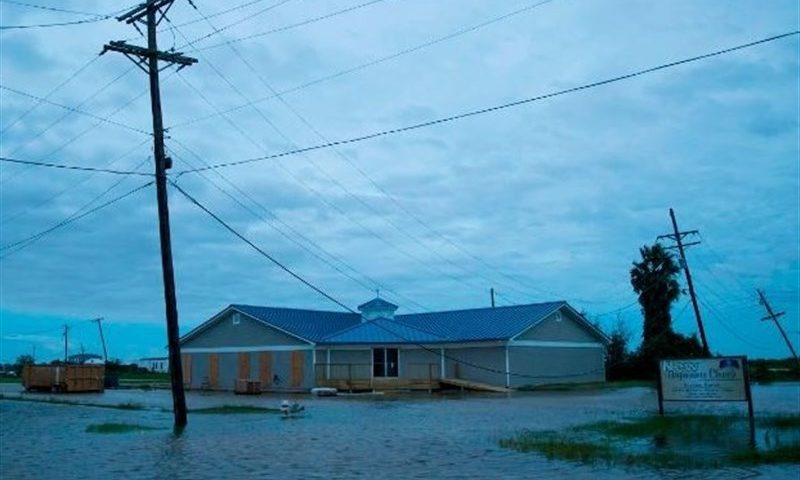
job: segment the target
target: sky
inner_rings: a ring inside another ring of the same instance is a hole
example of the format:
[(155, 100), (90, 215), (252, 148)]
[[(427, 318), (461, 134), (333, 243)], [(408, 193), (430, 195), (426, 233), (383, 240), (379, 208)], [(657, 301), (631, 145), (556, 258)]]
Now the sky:
[[(186, 191), (264, 251), (351, 309), (379, 294), (400, 306), (398, 313), (488, 307), (493, 286), (499, 306), (565, 299), (608, 332), (621, 322), (638, 342), (643, 320), (628, 278), (639, 248), (672, 231), (668, 209), (674, 207), (681, 230), (699, 230), (687, 254), (712, 352), (774, 358), (788, 356), (788, 348), (756, 299), (755, 288), (763, 288), (795, 345), (800, 343), (800, 43), (798, 35), (607, 85), (450, 122), (336, 147), (184, 175), (176, 180)], [(159, 47), (197, 58), (195, 66), (161, 71), (162, 105), (173, 174), (202, 165), (234, 162), (392, 129), (566, 89), (800, 29), (800, 7), (796, 1), (540, 1), (304, 0), (220, 2), (177, 0), (160, 28)], [(105, 17), (132, 5), (121, 1), (37, 1), (38, 8), (8, 0), (0, 2), (0, 26), (81, 22), (67, 26), (0, 29), (0, 153), (9, 158), (130, 171), (152, 172), (151, 120), (147, 76), (120, 53), (98, 54), (109, 40), (146, 44), (133, 27)], [(63, 324), (69, 324), (69, 353), (101, 351), (95, 318), (102, 316), (110, 357), (128, 360), (165, 354), (164, 305), (154, 187), (150, 186), (21, 246), (0, 251), (0, 362), (34, 350), (39, 361), (63, 356)], [(232, 303), (342, 310), (261, 256), (171, 187), (170, 214), (181, 332), (188, 331)], [(13, 244), (147, 183), (148, 177), (34, 167), (2, 162), (0, 166), (0, 245)], [(698, 331), (687, 294), (673, 305), (674, 328), (687, 335)]]

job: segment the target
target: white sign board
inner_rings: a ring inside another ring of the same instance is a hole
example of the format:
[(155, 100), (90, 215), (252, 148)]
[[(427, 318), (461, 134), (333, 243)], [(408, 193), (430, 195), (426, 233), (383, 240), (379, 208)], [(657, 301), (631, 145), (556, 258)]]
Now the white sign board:
[(661, 360), (659, 368), (663, 401), (748, 401), (745, 370), (747, 365), (745, 357), (717, 357), (702, 359)]

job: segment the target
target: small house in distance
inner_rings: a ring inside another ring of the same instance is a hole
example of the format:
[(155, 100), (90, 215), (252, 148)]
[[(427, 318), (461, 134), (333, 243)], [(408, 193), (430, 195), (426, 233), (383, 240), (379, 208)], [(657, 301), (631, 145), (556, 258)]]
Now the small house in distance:
[(143, 358), (140, 358), (138, 362), (138, 366), (146, 369), (152, 372), (165, 373), (169, 371), (169, 364), (168, 357), (147, 357)]
[(348, 390), (435, 389), (445, 384), (471, 383), (502, 388), (561, 383), (599, 382), (605, 379), (604, 354), (608, 338), (564, 301), (501, 307), (396, 315), (397, 306), (381, 298), (376, 298), (358, 307), (360, 314), (244, 305), (231, 305), (183, 336), (181, 346), (185, 384), (194, 389), (233, 390), (238, 380), (259, 381), (262, 390), (297, 391), (322, 386)]

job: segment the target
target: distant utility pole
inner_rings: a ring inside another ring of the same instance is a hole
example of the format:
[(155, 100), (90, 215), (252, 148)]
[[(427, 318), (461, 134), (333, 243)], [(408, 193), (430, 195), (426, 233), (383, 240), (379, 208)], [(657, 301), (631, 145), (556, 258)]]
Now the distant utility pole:
[(774, 322), (785, 341), (789, 349), (799, 366), (800, 366), (800, 360), (791, 342), (778, 319), (786, 313), (782, 312), (775, 313), (766, 297), (765, 293), (760, 289), (756, 289), (759, 296), (759, 303), (765, 307), (768, 315), (762, 318), (761, 321), (771, 320)]
[(66, 364), (68, 360), (68, 336), (69, 326), (65, 323), (63, 327), (64, 347), (64, 363)]
[(159, 85), (159, 61), (179, 65), (179, 69), (197, 62), (194, 58), (187, 57), (178, 52), (164, 52), (158, 50), (156, 29), (160, 21), (164, 19), (174, 0), (148, 0), (117, 18), (118, 21), (123, 21), (139, 30), (139, 23), (146, 25), (148, 43), (147, 48), (127, 44), (125, 41), (113, 41), (104, 46), (103, 53), (110, 50), (121, 53), (130, 59), (149, 76), (154, 145), (155, 169), (162, 265), (169, 354), (169, 365), (173, 398), (174, 424), (179, 429), (187, 424), (187, 417), (179, 341), (178, 317), (171, 246), (168, 205), (166, 170), (171, 167), (171, 159), (166, 157), (164, 145), (164, 134)]
[(668, 247), (668, 249), (678, 249), (680, 256), (681, 265), (684, 270), (689, 291), (702, 343), (703, 352), (704, 356), (709, 356), (710, 352), (696, 296), (688, 263), (685, 254), (685, 248), (694, 245), (700, 244), (699, 241), (684, 243), (683, 240), (686, 236), (699, 234), (698, 230), (685, 231), (681, 232), (678, 227), (674, 212), (671, 207), (669, 211), (673, 228), (673, 234), (666, 234), (658, 236), (657, 239), (667, 238), (675, 241), (677, 245)]
[(102, 326), (103, 317), (98, 317), (100, 318), (93, 319), (92, 321), (96, 322), (98, 326), (99, 332), (100, 337), (104, 355), (104, 363), (108, 362), (107, 350), (105, 342), (104, 337)]
[(495, 292), (494, 288), (490, 288), (491, 307), (494, 308), (495, 308)]

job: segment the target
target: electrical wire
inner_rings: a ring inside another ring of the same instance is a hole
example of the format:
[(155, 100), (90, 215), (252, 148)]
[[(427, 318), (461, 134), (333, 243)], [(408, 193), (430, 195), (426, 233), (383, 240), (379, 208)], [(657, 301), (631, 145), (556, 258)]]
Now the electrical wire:
[[(335, 11), (327, 14), (314, 17), (295, 23), (274, 28), (269, 30), (232, 39), (219, 43), (198, 48), (198, 50), (203, 51), (211, 49), (218, 48), (222, 46), (262, 37), (304, 26), (328, 19), (351, 12), (386, 1), (387, 0), (371, 0), (366, 2)], [(212, 18), (214, 15), (209, 15), (205, 18)]]
[(78, 14), (95, 17), (89, 19), (61, 22), (36, 24), (14, 25), (0, 25), (0, 30), (11, 30), (32, 29), (56, 27), (79, 25), (91, 23), (95, 23), (107, 20), (112, 19), (118, 14), (130, 9), (130, 7), (125, 8), (103, 15), (56, 8), (43, 6), (27, 3), (4, 0), (4, 3), (12, 4), (34, 8), (47, 10), (64, 13)]
[[(116, 121), (87, 112), (78, 108), (72, 107), (51, 101), (44, 97), (39, 96), (0, 84), (0, 89), (8, 91), (16, 94), (22, 96), (59, 108), (84, 116), (112, 125), (132, 131), (150, 136), (151, 133), (141, 129)], [(143, 93), (147, 93), (146, 89)]]
[[(374, 205), (365, 201), (340, 182), (309, 156), (302, 155), (304, 159), (329, 180), (347, 196), (388, 223), (392, 227), (407, 238), (427, 251), (429, 251), (446, 263), (457, 269), (466, 272), (471, 279), (473, 273), (463, 265), (443, 255), (436, 249), (424, 243), (420, 239), (403, 228), (394, 221), (377, 210)], [(270, 92), (277, 95), (276, 91), (234, 45), (227, 45), (233, 53)], [(327, 140), (314, 126), (284, 99), (278, 94), (279, 99), (283, 105), (324, 141)], [(271, 121), (254, 106), (266, 123), (291, 146), (296, 147), (293, 141)], [(220, 70), (205, 58), (203, 62), (208, 64), (220, 77), (244, 99), (247, 99)], [(482, 278), (490, 283), (499, 283), (483, 274), (477, 270), (474, 275)], [(209, 19), (207, 22), (214, 31), (220, 31)], [(341, 157), (349, 161), (337, 148), (332, 150)], [(190, 41), (189, 45), (197, 52), (194, 43)], [(195, 10), (202, 15), (204, 14), (195, 6)], [(185, 38), (179, 28), (178, 33)], [(199, 91), (197, 95), (204, 96)], [(452, 277), (458, 281), (461, 281), (456, 277)]]
[[(276, 214), (239, 187), (218, 171), (214, 171), (226, 183), (261, 210), (270, 218), (291, 232), (292, 236), (279, 228), (265, 216), (255, 211), (211, 179), (201, 173), (201, 177), (218, 190), (254, 216), (276, 231), (282, 236), (338, 272), (369, 291), (373, 291), (377, 288), (381, 290), (404, 300), (409, 304), (414, 305), (424, 311), (431, 310), (411, 298), (402, 294), (349, 265), (345, 261), (326, 250), (300, 231), (284, 221)], [(172, 137), (170, 141), (174, 142), (202, 163), (206, 163), (199, 155), (183, 143)], [(364, 278), (369, 284), (362, 281), (338, 267), (336, 263)], [(301, 239), (318, 250), (321, 254), (299, 241), (295, 236)], [(179, 158), (171, 148), (170, 150), (175, 157)]]
[(58, 8), (23, 2), (12, 0), (0, 0), (0, 3), (4, 3), (12, 5), (21, 6), (36, 9), (51, 11), (61, 13), (67, 13), (71, 14), (95, 17), (101, 17), (105, 15), (96, 13), (92, 13), (80, 11)]
[(356, 313), (355, 311), (303, 277), (271, 255), (256, 245), (215, 214), (187, 192), (175, 182), (170, 179), (170, 184), (192, 203), (211, 217), (228, 231), (248, 245), (257, 252), (291, 276), (332, 302), (349, 312)]
[[(451, 33), (374, 60), (354, 66), (282, 91), (278, 94), (283, 95), (296, 92), (324, 82), (344, 76), (420, 50), (477, 30), (490, 25), (507, 19), (555, 0), (547, 0), (542, 2), (535, 3), (511, 12), (456, 31)], [(273, 95), (269, 95), (238, 106), (233, 107), (214, 114), (204, 116), (171, 125), (170, 129), (178, 128), (213, 118), (222, 114), (228, 114), (249, 107), (253, 104), (261, 103), (276, 97)]]
[(184, 170), (181, 174), (204, 170), (219, 168), (224, 168), (284, 157), (312, 151), (330, 148), (334, 146), (345, 145), (381, 137), (410, 131), (511, 108), (551, 98), (581, 91), (633, 78), (666, 69), (721, 55), (800, 34), (800, 31), (793, 31), (724, 49), (652, 67), (590, 83), (516, 101), (488, 107), (437, 119), (388, 130), (381, 131), (357, 137), (314, 145), (265, 156), (236, 161), (225, 162), (194, 170)]
[(62, 164), (58, 164), (46, 162), (31, 161), (5, 157), (0, 157), (0, 161), (5, 162), (28, 165), (32, 166), (53, 168), (70, 170), (83, 171), (121, 175), (153, 176), (153, 174), (126, 170), (120, 170), (73, 165)]
[(29, 236), (24, 239), (7, 244), (0, 247), (0, 251), (8, 250), (17, 247), (19, 247), (0, 256), (0, 259), (4, 259), (26, 248), (43, 237), (59, 229), (69, 225), (85, 217), (114, 204), (121, 200), (130, 196), (139, 191), (152, 185), (155, 181), (150, 181), (127, 192), (91, 209), (86, 211), (81, 214), (64, 220), (36, 234)]

